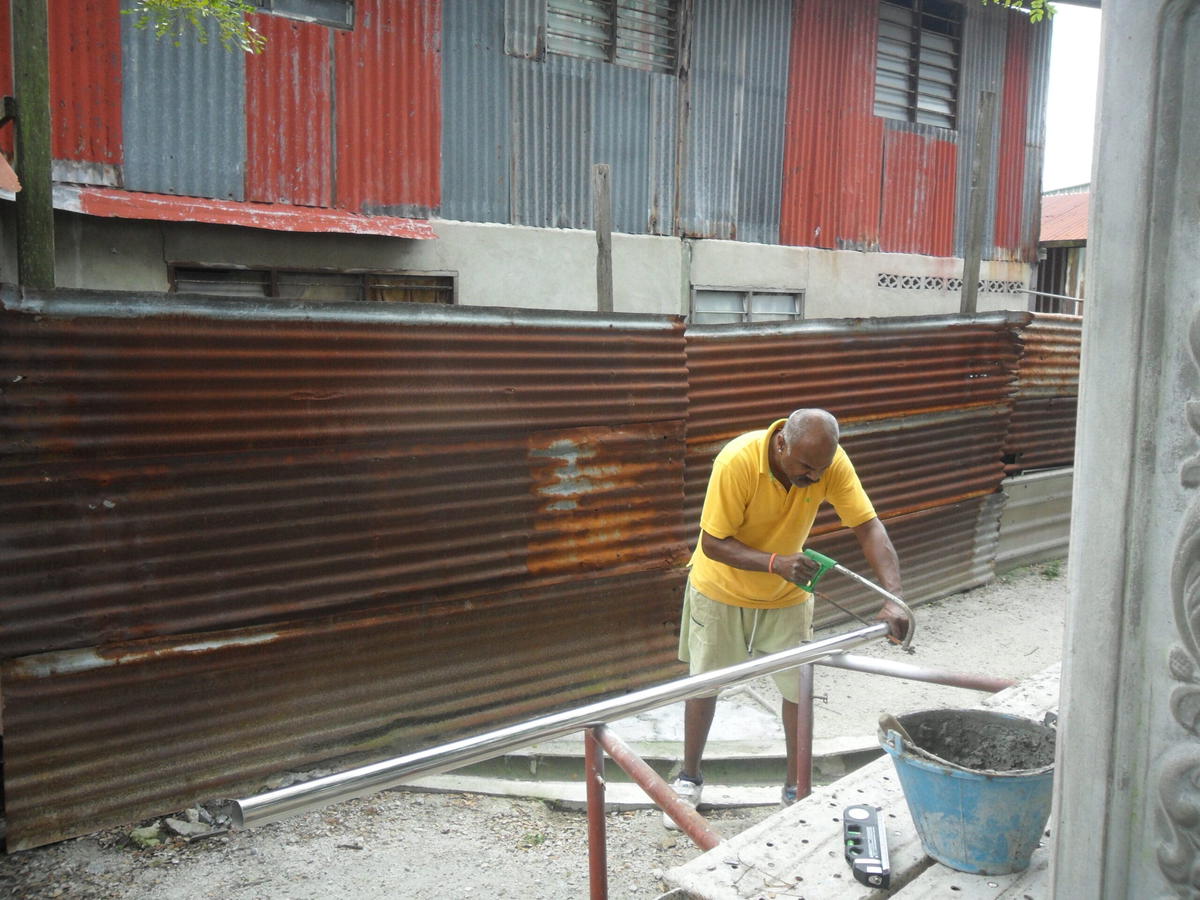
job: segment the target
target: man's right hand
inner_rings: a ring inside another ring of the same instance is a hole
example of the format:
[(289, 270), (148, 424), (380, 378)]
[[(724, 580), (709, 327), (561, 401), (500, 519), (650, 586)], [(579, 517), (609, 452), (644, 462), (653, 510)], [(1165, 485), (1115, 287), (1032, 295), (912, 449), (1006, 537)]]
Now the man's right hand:
[(820, 568), (818, 563), (803, 553), (777, 555), (772, 566), (773, 573), (794, 584), (801, 584), (807, 582)]

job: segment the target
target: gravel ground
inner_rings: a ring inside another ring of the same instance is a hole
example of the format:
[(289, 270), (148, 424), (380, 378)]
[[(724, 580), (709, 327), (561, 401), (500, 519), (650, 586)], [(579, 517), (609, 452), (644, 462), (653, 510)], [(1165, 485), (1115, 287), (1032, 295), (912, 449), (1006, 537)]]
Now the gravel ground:
[[(530, 800), (399, 790), (336, 805), (274, 825), (194, 839), (170, 838), (155, 847), (140, 848), (126, 827), (0, 858), (0, 898), (159, 898), (185, 900), (208, 898), (436, 898), (492, 897), (550, 900), (588, 896), (587, 824), (585, 814)], [(1059, 563), (1051, 563), (1018, 572), (971, 592), (917, 608), (934, 636), (938, 627), (961, 627), (977, 613), (1004, 611), (1011, 646), (973, 650), (974, 666), (953, 665), (954, 660), (923, 660), (924, 664), (1014, 676), (1037, 671), (1056, 660), (1066, 582)], [(611, 812), (607, 818), (610, 897), (653, 898), (663, 892), (662, 872), (699, 854), (689, 839), (663, 829), (658, 810)], [(731, 836), (775, 812), (774, 807), (715, 811), (709, 817), (718, 831)], [(1033, 608), (1049, 615), (1028, 615)]]

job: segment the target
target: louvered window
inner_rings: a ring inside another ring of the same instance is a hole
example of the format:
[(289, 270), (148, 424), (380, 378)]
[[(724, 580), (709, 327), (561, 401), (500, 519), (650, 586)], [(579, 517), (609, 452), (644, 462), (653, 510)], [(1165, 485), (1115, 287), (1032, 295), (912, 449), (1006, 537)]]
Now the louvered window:
[(877, 52), (876, 83), (874, 112), (877, 116), (952, 129), (956, 127), (962, 22), (962, 6), (948, 0), (881, 0)]
[(548, 0), (546, 11), (546, 51), (572, 57), (600, 60), (626, 66), (660, 72), (674, 72), (677, 58), (678, 0)]
[(723, 324), (797, 321), (804, 318), (804, 293), (798, 292), (697, 288), (693, 290), (691, 314), (689, 320), (692, 324)]
[(454, 277), (450, 275), (419, 273), (314, 271), (266, 268), (231, 268), (180, 265), (171, 268), (172, 291), (224, 296), (271, 298), (315, 302), (330, 301), (379, 301), (453, 304), (454, 300)]
[(344, 28), (352, 28), (354, 23), (354, 0), (257, 0), (256, 6), (261, 11), (297, 19)]

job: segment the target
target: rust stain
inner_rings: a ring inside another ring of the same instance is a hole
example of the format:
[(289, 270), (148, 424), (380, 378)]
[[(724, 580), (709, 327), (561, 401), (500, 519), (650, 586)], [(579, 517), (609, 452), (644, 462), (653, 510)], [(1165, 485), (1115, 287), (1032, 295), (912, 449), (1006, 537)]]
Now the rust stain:
[(683, 460), (683, 421), (676, 422), (538, 433), (529, 440), (528, 461), (535, 504), (534, 523), (528, 549), (529, 571), (538, 575), (579, 571), (623, 571), (633, 566), (675, 566), (687, 558), (677, 500)]

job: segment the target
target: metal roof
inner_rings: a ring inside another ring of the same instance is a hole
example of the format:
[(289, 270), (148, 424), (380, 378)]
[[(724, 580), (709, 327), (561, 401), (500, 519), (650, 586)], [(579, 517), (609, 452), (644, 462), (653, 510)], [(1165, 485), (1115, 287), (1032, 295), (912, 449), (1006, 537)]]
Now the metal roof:
[(1043, 195), (1039, 243), (1046, 244), (1057, 242), (1086, 242), (1088, 235), (1088, 223), (1090, 203), (1090, 190), (1086, 188), (1076, 193), (1053, 193)]

